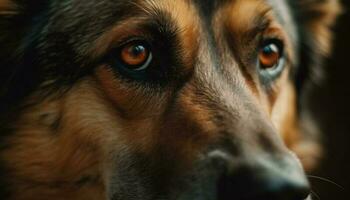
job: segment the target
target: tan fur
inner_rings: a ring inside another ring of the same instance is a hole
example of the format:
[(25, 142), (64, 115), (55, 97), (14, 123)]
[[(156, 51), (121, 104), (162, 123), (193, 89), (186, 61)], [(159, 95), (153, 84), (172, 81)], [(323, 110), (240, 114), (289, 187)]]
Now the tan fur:
[(301, 161), (306, 172), (311, 172), (317, 168), (318, 164), (322, 157), (322, 150), (321, 145), (318, 140), (311, 140), (305, 137), (305, 133), (300, 124), (297, 112), (296, 105), (296, 95), (294, 87), (291, 83), (288, 83), (281, 92), (276, 102), (276, 105), (273, 109), (272, 115), (272, 119), (275, 125), (281, 134), (288, 148), (295, 152)]
[(260, 16), (264, 16), (269, 14), (269, 6), (261, 1), (251, 0), (239, 0), (231, 3), (231, 4), (224, 8), (225, 10), (224, 12), (227, 17), (222, 19), (226, 25), (229, 29), (231, 33), (238, 37), (243, 38), (253, 31), (257, 24), (258, 20), (261, 20)]

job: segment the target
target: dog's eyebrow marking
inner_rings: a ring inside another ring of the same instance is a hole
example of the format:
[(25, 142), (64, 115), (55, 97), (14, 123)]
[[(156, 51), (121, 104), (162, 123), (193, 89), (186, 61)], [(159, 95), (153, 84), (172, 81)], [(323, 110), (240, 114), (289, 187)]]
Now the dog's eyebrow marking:
[(224, 13), (228, 16), (224, 22), (226, 26), (235, 36), (248, 38), (251, 39), (266, 28), (268, 27), (271, 21), (271, 17), (269, 15), (271, 14), (272, 8), (267, 5), (267, 4), (260, 1), (252, 0), (237, 0), (232, 3), (226, 7)]
[(197, 45), (198, 29), (198, 19), (192, 4), (191, 4), (186, 0), (173, 2), (172, 0), (168, 0), (158, 1), (150, 0), (141, 3), (141, 5), (131, 2), (130, 3), (136, 10), (136, 14), (130, 17), (126, 16), (123, 20), (119, 20), (110, 30), (106, 32), (95, 41), (90, 53), (93, 59), (97, 59), (121, 42), (131, 36), (149, 36), (149, 33), (145, 30), (144, 26), (154, 26), (159, 31), (168, 34), (175, 35), (178, 39), (180, 48), (182, 53), (181, 57), (183, 58), (185, 64), (189, 66), (193, 61), (198, 44)]

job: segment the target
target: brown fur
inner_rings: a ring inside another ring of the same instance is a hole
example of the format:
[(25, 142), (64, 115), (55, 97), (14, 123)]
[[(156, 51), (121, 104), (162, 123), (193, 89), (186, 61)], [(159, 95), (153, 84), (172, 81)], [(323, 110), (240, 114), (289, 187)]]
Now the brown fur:
[[(22, 191), (16, 197), (16, 199), (96, 199), (103, 198), (105, 189), (103, 185), (104, 179), (102, 172), (104, 167), (101, 163), (105, 157), (100, 148), (107, 135), (100, 132), (108, 132), (107, 127), (100, 131), (103, 120), (112, 120), (106, 107), (95, 104), (96, 100), (101, 102), (101, 99), (96, 91), (90, 91), (94, 87), (89, 86), (89, 81), (85, 81), (60, 100), (44, 102), (26, 111), (14, 125), (17, 131), (15, 137), (9, 137), (7, 143), (12, 144), (11, 147), (1, 153), (3, 159), (12, 158), (8, 163), (12, 168), (11, 176), (16, 177), (11, 182), (14, 191)], [(92, 105), (91, 110), (87, 111), (80, 110), (80, 107), (76, 105), (77, 100), (82, 105)], [(99, 114), (100, 121), (91, 121), (91, 117), (97, 116), (90, 113), (93, 110)], [(40, 193), (40, 197), (36, 196)]]

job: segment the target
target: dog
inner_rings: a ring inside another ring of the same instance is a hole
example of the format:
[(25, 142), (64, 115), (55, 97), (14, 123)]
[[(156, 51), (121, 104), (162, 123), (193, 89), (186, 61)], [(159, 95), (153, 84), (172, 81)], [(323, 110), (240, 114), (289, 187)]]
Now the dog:
[(310, 187), (306, 174), (315, 167), (323, 152), (305, 101), (305, 97), (313, 78), (321, 69), (323, 61), (331, 52), (332, 27), (341, 8), (337, 0), (82, 0), (0, 0), (0, 143), (1, 199), (16, 200), (137, 200), (186, 200), (190, 199), (219, 200), (233, 199), (242, 200), (295, 200), (310, 199)]

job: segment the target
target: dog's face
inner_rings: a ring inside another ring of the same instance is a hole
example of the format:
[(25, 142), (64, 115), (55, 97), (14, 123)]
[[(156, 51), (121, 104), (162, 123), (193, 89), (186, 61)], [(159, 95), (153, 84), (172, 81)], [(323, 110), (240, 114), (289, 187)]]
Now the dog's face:
[(48, 0), (39, 2), (0, 0), (1, 82), (2, 111), (0, 131), (2, 148), (0, 152), (1, 166), (6, 174), (2, 180), (10, 199), (105, 199), (122, 200), (145, 199), (200, 199), (213, 200), (236, 199), (275, 199), (302, 200), (308, 197), (308, 184), (298, 158), (291, 150), (298, 154), (306, 168), (312, 167), (315, 152), (305, 152), (305, 149), (318, 150), (305, 144), (311, 144), (301, 132), (299, 122), (300, 111), (297, 107), (301, 86), (311, 68), (320, 63), (320, 59), (328, 49), (329, 28), (338, 10), (337, 1), (305, 0), (127, 0)]

